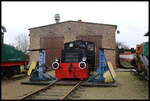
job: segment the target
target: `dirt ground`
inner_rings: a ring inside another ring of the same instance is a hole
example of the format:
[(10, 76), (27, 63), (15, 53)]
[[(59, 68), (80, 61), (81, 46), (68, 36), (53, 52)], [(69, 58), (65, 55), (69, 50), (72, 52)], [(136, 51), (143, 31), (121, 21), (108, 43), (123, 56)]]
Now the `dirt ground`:
[[(140, 78), (136, 76), (131, 72), (116, 72), (117, 77), (116, 78), (117, 87), (82, 87), (74, 93), (73, 94), (75, 95), (72, 95), (72, 99), (149, 99), (149, 86), (148, 81), (140, 79)], [(42, 85), (22, 85), (21, 82), (24, 81), (28, 80), (28, 77), (25, 77), (20, 79), (14, 80), (1, 80), (1, 94), (2, 100), (7, 99), (18, 99), (23, 96), (32, 92), (43, 87)], [(54, 72), (52, 71), (51, 70), (50, 74), (54, 75)]]
[(131, 99), (129, 100), (138, 99), (149, 99), (149, 90), (148, 92), (149, 88), (148, 81), (142, 80), (137, 77), (130, 72), (116, 72), (117, 77), (116, 79), (117, 87), (87, 87), (82, 88), (84, 91), (85, 92), (81, 91), (83, 92), (77, 91), (77, 92), (75, 96), (79, 96), (80, 93), (80, 97), (78, 98), (73, 98), (76, 99), (123, 99), (121, 100), (126, 99)]
[(23, 96), (36, 90), (41, 88), (43, 86), (37, 85), (23, 85), (20, 83), (29, 79), (27, 77), (25, 78), (14, 80), (5, 80), (1, 81), (1, 85), (2, 83), (1, 88), (2, 99), (18, 99), (22, 97), (20, 96)]

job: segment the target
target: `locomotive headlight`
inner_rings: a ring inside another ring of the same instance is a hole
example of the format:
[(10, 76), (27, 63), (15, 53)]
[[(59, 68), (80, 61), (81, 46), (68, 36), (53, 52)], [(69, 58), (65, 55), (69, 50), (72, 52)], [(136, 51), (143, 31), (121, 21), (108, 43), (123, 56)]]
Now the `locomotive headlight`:
[(79, 68), (82, 69), (86, 68), (86, 63), (84, 62), (80, 62), (79, 64)]
[(56, 62), (60, 61), (58, 60), (60, 59), (55, 59)]
[(85, 62), (87, 59), (86, 57), (83, 57), (82, 60), (83, 61)]
[(58, 69), (59, 67), (59, 63), (57, 62), (53, 62), (52, 65), (53, 70), (54, 69)]
[(53, 60), (55, 60), (55, 62), (59, 62), (61, 60), (57, 57)]
[(73, 47), (73, 43), (71, 43), (70, 42), (69, 47)]

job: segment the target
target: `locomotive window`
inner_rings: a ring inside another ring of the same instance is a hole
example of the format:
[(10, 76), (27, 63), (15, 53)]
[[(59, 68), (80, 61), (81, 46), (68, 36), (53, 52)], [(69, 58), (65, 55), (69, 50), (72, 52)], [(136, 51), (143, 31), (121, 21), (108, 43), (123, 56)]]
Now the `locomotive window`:
[(79, 52), (75, 51), (69, 51), (71, 52), (66, 51), (62, 53), (64, 53), (62, 56), (63, 59), (62, 62), (77, 62), (81, 61), (81, 56)]
[(79, 58), (69, 58), (71, 59), (67, 58), (66, 57), (65, 62), (79, 62), (78, 59)]
[(92, 44), (88, 44), (90, 45), (87, 45), (88, 50), (93, 51), (94, 51), (94, 45)]
[(79, 55), (76, 53), (66, 53), (65, 56), (65, 62), (79, 62)]

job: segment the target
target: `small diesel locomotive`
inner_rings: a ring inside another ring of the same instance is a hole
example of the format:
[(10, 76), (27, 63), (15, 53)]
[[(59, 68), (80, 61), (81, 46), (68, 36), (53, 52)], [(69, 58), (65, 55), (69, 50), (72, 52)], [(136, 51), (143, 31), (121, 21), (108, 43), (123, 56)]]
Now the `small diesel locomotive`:
[(54, 62), (52, 63), (52, 67), (55, 71), (55, 77), (60, 80), (60, 79), (69, 78), (76, 78), (81, 80), (89, 78), (88, 77), (90, 72), (94, 70), (95, 64), (95, 54), (96, 48), (94, 43), (89, 41), (76, 40), (76, 41), (69, 42), (64, 44), (64, 49), (62, 49), (61, 56), (61, 58), (56, 58)]

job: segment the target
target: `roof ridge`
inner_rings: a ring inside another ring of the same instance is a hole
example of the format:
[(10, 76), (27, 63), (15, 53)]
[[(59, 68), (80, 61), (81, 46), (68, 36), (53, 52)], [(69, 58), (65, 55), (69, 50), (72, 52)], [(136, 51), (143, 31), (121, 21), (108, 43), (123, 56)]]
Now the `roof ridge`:
[(51, 24), (45, 25), (37, 27), (29, 28), (28, 30), (42, 27), (50, 26), (58, 24), (60, 24), (68, 22), (74, 22), (79, 23), (92, 24), (104, 25), (109, 26), (113, 26), (117, 27), (117, 25), (109, 24), (97, 23), (89, 22), (77, 21), (70, 20), (62, 22)]

